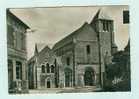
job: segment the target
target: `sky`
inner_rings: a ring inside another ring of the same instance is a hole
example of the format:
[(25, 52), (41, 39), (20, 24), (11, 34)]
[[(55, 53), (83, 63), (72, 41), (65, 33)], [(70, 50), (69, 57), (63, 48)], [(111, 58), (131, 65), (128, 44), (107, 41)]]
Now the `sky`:
[(114, 30), (115, 42), (118, 47), (118, 50), (123, 50), (127, 44), (129, 37), (129, 24), (123, 24), (123, 10), (128, 10), (129, 8), (128, 6), (124, 5), (114, 5), (112, 6), (90, 6), (74, 7), (76, 6), (70, 7), (54, 7), (34, 8), (21, 8), (11, 9), (11, 12), (15, 15), (21, 20), (29, 26), (33, 31), (28, 30), (27, 37), (27, 55), (28, 59), (33, 56), (34, 52), (34, 48), (36, 43), (37, 43), (39, 51), (45, 46), (47, 45), (51, 48), (57, 42), (77, 29), (85, 23), (83, 22), (87, 22), (90, 23), (95, 15), (100, 8), (114, 20)]

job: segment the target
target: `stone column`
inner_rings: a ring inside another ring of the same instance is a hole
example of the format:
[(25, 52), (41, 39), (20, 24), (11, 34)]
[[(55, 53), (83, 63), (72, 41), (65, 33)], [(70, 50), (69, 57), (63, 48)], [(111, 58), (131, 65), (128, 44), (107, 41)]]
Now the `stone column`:
[(28, 84), (27, 75), (26, 62), (27, 61), (22, 61), (22, 83), (25, 85), (21, 86), (25, 88), (23, 89), (26, 90), (28, 89)]
[(81, 87), (80, 75), (79, 73), (78, 76), (77, 82), (78, 80), (77, 86), (80, 87)]
[(79, 87), (83, 87), (84, 85), (84, 75), (85, 74), (81, 73), (79, 74), (78, 75), (78, 81), (77, 86)]
[(100, 74), (98, 73), (96, 73), (96, 79), (95, 83), (96, 81), (96, 86), (99, 86), (100, 84), (99, 78)]
[(36, 78), (35, 80), (36, 76), (35, 73), (36, 75), (35, 69), (35, 65), (34, 63), (33, 69), (32, 73), (33, 71), (33, 86), (36, 90)]
[(79, 67), (81, 67), (82, 66), (77, 66), (80, 68), (78, 68), (76, 74), (77, 78), (76, 82), (77, 81), (76, 85), (79, 87), (83, 87), (84, 85), (84, 69)]
[(97, 74), (94, 74), (94, 85), (97, 85)]
[(64, 84), (62, 84), (64, 88), (66, 87), (65, 84), (65, 73), (63, 76), (63, 81), (62, 79), (63, 83)]
[(79, 67), (76, 63), (76, 66), (75, 71), (76, 69), (75, 74), (75, 87), (78, 87), (79, 86), (78, 82), (80, 71), (78, 67)]
[(81, 87), (85, 86), (84, 85), (84, 74), (82, 74), (80, 75)]
[(16, 62), (13, 58), (12, 62), (13, 60), (13, 81), (16, 81)]
[(22, 63), (22, 80), (26, 80), (26, 65), (24, 61)]
[(41, 71), (40, 69), (42, 68), (39, 68), (37, 63), (36, 62), (34, 69), (34, 78), (35, 76), (34, 80), (35, 78), (34, 82), (35, 88), (38, 89), (40, 88), (41, 78), (40, 79)]

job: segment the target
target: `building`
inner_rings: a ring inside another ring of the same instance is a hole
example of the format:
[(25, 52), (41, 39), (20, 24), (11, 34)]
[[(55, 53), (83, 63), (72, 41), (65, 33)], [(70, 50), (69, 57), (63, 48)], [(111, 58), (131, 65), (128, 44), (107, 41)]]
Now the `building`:
[(51, 88), (55, 88), (56, 86), (56, 80), (55, 76), (56, 78), (55, 73), (56, 75), (55, 68), (55, 56), (52, 50), (47, 46), (46, 46), (39, 52), (36, 44), (35, 47), (34, 55), (28, 62), (28, 68), (29, 72), (28, 70), (29, 87), (31, 89), (40, 89)]
[[(33, 60), (32, 57), (29, 61), (29, 68), (32, 68), (28, 70), (33, 70), (29, 72), (29, 73), (33, 73), (29, 75), (36, 75), (37, 80), (31, 82), (30, 85), (31, 85), (36, 82), (37, 84), (34, 86), (38, 86), (39, 89), (40, 83), (41, 83), (45, 82), (39, 78), (45, 75), (49, 75), (46, 73), (48, 72), (42, 71), (46, 69), (48, 70), (49, 66), (47, 69), (47, 63), (55, 66), (55, 87), (52, 82), (51, 85), (54, 87), (66, 88), (64, 87), (78, 87), (95, 86), (102, 87), (104, 83), (103, 80), (105, 76), (105, 68), (104, 61), (106, 57), (110, 57), (117, 51), (117, 47), (114, 43), (114, 38), (113, 21), (107, 14), (102, 11), (104, 10), (99, 10), (94, 17), (90, 23), (85, 22), (81, 27), (66, 37), (56, 43), (51, 50), (48, 47), (44, 48), (41, 52), (35, 51), (39, 54), (34, 53)], [(50, 82), (47, 82), (47, 77), (44, 78), (46, 78), (45, 83), (44, 85), (48, 86)], [(52, 76), (48, 79), (52, 79), (54, 78), (53, 74), (50, 74)], [(34, 66), (37, 70), (34, 70), (33, 71)], [(48, 53), (51, 56), (47, 56)], [(31, 67), (31, 63), (32, 64), (34, 65)], [(52, 50), (52, 55), (50, 54), (51, 52)], [(35, 64), (36, 64), (37, 67), (35, 67)], [(54, 56), (53, 58), (51, 57)]]
[(60, 58), (61, 60), (62, 66), (59, 66), (59, 86), (68, 87), (75, 87), (94, 86), (100, 86), (102, 87), (104, 82), (103, 82), (105, 70), (104, 60), (105, 56), (112, 56), (112, 54), (116, 52), (117, 48), (114, 43), (114, 38), (113, 21), (107, 14), (102, 11), (104, 10), (99, 10), (96, 14), (93, 19), (90, 23), (85, 22), (81, 27), (63, 39), (58, 42), (54, 45), (53, 50), (55, 52), (56, 56)]
[(27, 74), (26, 76), (27, 70), (27, 60), (26, 43), (26, 30), (30, 28), (23, 22), (8, 10), (7, 11), (7, 43), (8, 59), (8, 83), (9, 93), (23, 92), (27, 92), (28, 91), (28, 87)]

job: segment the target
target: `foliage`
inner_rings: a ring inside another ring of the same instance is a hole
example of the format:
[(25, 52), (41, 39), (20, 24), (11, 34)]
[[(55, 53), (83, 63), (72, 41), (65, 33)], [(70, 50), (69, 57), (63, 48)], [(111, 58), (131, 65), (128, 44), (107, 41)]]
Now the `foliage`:
[[(106, 85), (105, 86), (105, 92), (106, 90), (109, 91), (127, 91), (131, 90), (130, 87), (130, 58), (129, 53), (128, 53), (124, 51), (121, 51), (117, 52), (117, 53), (113, 55), (112, 63), (106, 66), (106, 79), (107, 81), (105, 82), (110, 82)], [(120, 79), (122, 79), (118, 81), (120, 82), (116, 81), (118, 82), (113, 84), (113, 81), (115, 78)]]

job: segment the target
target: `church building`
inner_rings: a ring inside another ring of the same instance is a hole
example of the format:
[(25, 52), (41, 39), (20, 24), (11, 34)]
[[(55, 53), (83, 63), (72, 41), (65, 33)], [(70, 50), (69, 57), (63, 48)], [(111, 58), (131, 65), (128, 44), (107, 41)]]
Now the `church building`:
[[(102, 11), (104, 10), (98, 10), (98, 11), (90, 23), (85, 22), (80, 28), (76, 30), (72, 33), (56, 43), (51, 50), (53, 54), (49, 54), (50, 56), (45, 55), (48, 54), (50, 49), (48, 48), (42, 50), (45, 50), (43, 55), (42, 53), (40, 57), (34, 58), (32, 62), (36, 61), (38, 65), (36, 66), (38, 66), (37, 70), (34, 70), (33, 72), (38, 80), (36, 80), (36, 85), (40, 86), (47, 85), (46, 89), (49, 85), (53, 86), (51, 88), (55, 87), (59, 87), (63, 88), (68, 87), (78, 87), (95, 86), (102, 87), (104, 83), (105, 75), (105, 66), (106, 62), (110, 62), (111, 61), (110, 57), (117, 51), (117, 47), (114, 43), (114, 30), (113, 21), (107, 14)], [(49, 65), (51, 69), (50, 72), (49, 76), (47, 73), (45, 77), (46, 78), (45, 83), (39, 78), (45, 75), (41, 74), (40, 76), (40, 72), (45, 73), (45, 70), (49, 70), (47, 66)], [(52, 67), (53, 65), (55, 69), (54, 73), (53, 75)], [(47, 60), (46, 60), (41, 58), (46, 57), (47, 57)], [(47, 69), (43, 69), (43, 66), (46, 67), (46, 68)], [(32, 59), (28, 61), (30, 63)], [(37, 56), (35, 53), (34, 57)], [(42, 83), (42, 84), (39, 84), (39, 82)]]
[(40, 89), (53, 88), (57, 87), (56, 84), (57, 79), (56, 78), (56, 67), (55, 63), (56, 65), (55, 61), (56, 62), (54, 53), (53, 52), (48, 46), (45, 46), (39, 53), (38, 48), (36, 43), (35, 48), (34, 55), (28, 62), (28, 71), (29, 87), (31, 89)]

